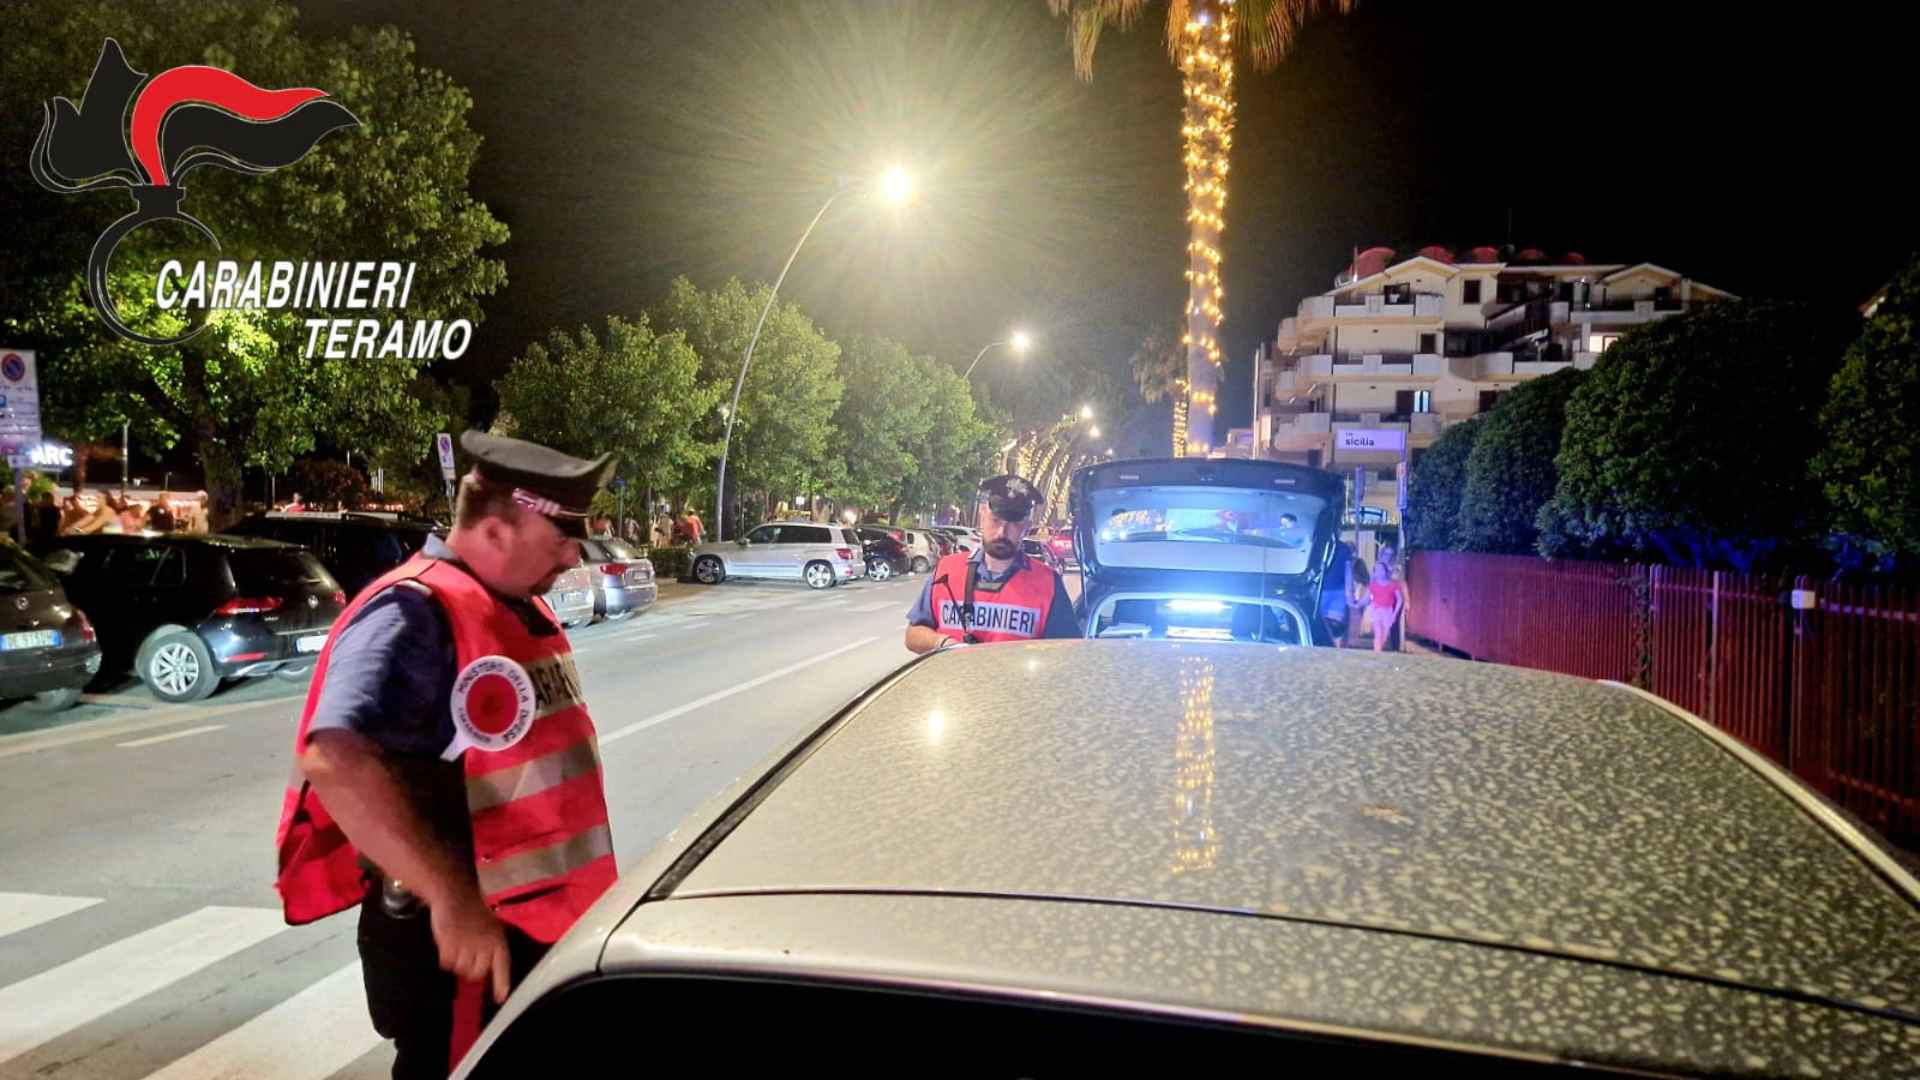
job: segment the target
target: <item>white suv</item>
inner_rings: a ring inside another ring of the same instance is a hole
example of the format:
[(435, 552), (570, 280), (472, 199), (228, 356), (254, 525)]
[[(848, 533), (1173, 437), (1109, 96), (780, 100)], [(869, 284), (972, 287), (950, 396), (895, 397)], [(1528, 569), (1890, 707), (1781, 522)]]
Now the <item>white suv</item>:
[(864, 575), (863, 547), (850, 528), (826, 523), (796, 521), (762, 523), (737, 540), (698, 545), (694, 550), (691, 568), (694, 579), (702, 584), (717, 584), (729, 577), (801, 581), (816, 589), (824, 589)]

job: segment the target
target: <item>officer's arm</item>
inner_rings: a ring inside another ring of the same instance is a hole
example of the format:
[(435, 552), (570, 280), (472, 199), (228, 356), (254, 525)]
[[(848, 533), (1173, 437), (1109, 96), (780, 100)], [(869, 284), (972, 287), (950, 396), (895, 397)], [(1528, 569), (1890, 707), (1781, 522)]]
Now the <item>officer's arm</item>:
[(905, 647), (916, 654), (922, 654), (935, 650), (949, 639), (934, 628), (934, 618), (932, 604), (932, 581), (930, 577), (918, 601), (908, 614), (909, 625), (905, 635)]
[(354, 845), (381, 870), (434, 907), (450, 906), (465, 900), (479, 901), (478, 885), (470, 868), (454, 857), (418, 812), (377, 744), (351, 730), (331, 729), (314, 732), (299, 760), (303, 775)]
[(1054, 595), (1049, 608), (1047, 623), (1042, 636), (1048, 639), (1081, 637), (1084, 633), (1073, 601), (1067, 594), (1062, 577), (1057, 572), (1054, 576)]

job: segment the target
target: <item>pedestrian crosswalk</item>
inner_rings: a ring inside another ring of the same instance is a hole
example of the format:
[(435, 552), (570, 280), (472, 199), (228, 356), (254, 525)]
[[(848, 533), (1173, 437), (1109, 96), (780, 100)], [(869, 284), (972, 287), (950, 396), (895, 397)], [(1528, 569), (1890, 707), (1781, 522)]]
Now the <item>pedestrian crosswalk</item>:
[[(97, 898), (0, 891), (0, 1080), (70, 1074), (94, 1080), (321, 1080), (350, 1073), (350, 1067), (383, 1045), (368, 1019), (359, 963), (349, 960), (329, 972), (273, 971), (284, 961), (302, 959), (320, 937), (309, 930), (289, 928), (275, 909), (210, 905), (171, 918), (157, 914), (150, 925), (35, 972), (28, 959), (49, 940), (71, 940), (85, 935), (48, 933), (97, 916), (103, 925), (123, 925), (129, 911), (112, 912), (116, 902)], [(284, 997), (255, 1015), (239, 999), (252, 1000), (265, 991)], [(256, 949), (281, 935), (305, 935), (279, 950)], [(143, 1040), (165, 1048), (142, 1050)]]

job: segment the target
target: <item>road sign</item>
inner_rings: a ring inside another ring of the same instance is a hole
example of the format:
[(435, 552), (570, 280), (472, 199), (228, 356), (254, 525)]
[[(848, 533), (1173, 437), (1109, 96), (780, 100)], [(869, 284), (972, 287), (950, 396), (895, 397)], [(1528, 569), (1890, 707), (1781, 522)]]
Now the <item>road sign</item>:
[(42, 436), (35, 357), (33, 351), (0, 349), (0, 449), (10, 466), (17, 469), (26, 463), (33, 449), (42, 443)]
[(1363, 466), (1356, 466), (1353, 471), (1353, 484), (1352, 499), (1355, 506), (1360, 505), (1363, 501), (1366, 493), (1367, 483), (1367, 469)]
[(1398, 429), (1341, 429), (1336, 432), (1335, 451), (1380, 451), (1401, 452), (1405, 445), (1405, 432)]
[(453, 481), (455, 474), (455, 466), (452, 437), (449, 433), (441, 432), (436, 436), (436, 446), (444, 480)]
[(1408, 462), (1402, 461), (1396, 464), (1396, 480), (1397, 488), (1396, 505), (1399, 510), (1403, 512), (1408, 508)]

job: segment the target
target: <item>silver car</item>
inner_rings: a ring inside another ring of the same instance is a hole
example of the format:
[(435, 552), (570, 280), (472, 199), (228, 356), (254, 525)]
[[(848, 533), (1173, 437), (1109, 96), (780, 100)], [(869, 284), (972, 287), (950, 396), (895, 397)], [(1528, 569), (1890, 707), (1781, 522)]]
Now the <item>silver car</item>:
[(699, 545), (692, 553), (691, 572), (695, 580), (703, 584), (717, 584), (731, 577), (800, 581), (815, 589), (828, 588), (865, 575), (863, 547), (851, 528), (829, 523), (788, 521), (761, 524), (739, 539)]
[(595, 616), (611, 621), (620, 621), (643, 611), (657, 600), (658, 589), (653, 563), (635, 548), (616, 538), (598, 537), (577, 541), (581, 551), (581, 564), (587, 568), (593, 585)]
[(585, 564), (573, 566), (561, 574), (543, 597), (563, 627), (571, 628), (591, 623), (595, 615), (595, 590), (590, 569)]
[[(901, 1075), (1141, 1075), (1170, 1060), (1206, 1068), (1263, 1060), (1300, 1075), (1725, 1074), (1848, 1077), (1920, 1075), (1920, 881), (1868, 832), (1733, 739), (1637, 689), (1545, 673), (1443, 659), (1242, 643), (1073, 639), (946, 649), (912, 662), (703, 808), (606, 894), (517, 990), (455, 1075), (508, 1078), (538, 1073), (557, 1047), (646, 1055), (649, 1067), (763, 1076), (792, 1071), (827, 1031), (861, 1033), (836, 1071)], [(639, 1051), (622, 1036), (639, 1016), (660, 1036)]]

